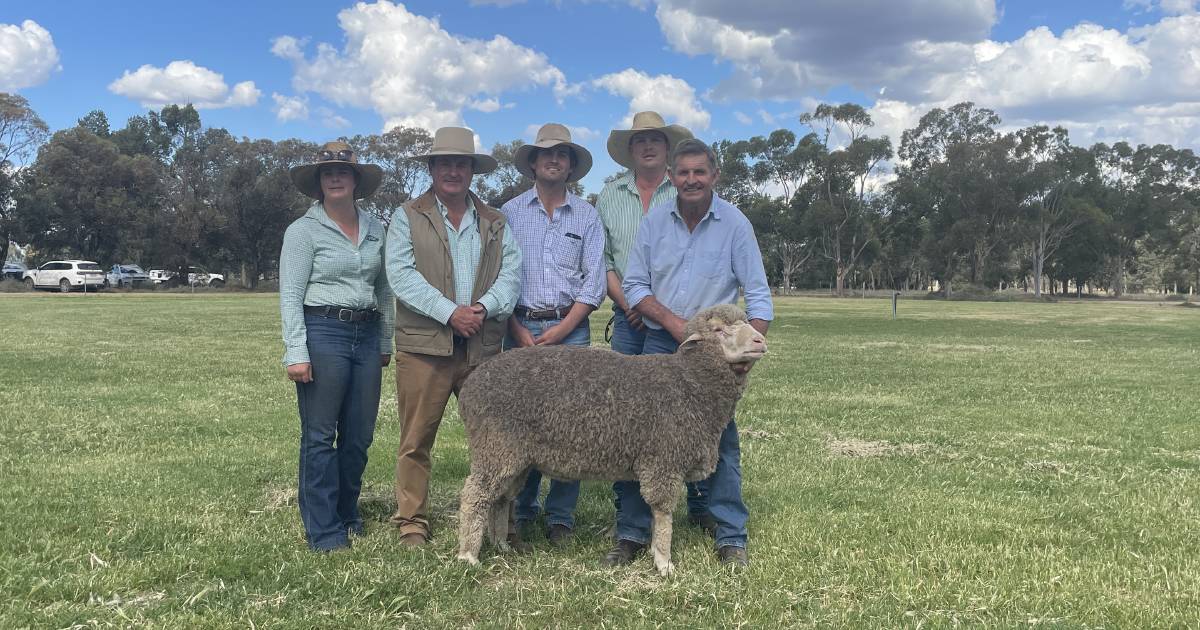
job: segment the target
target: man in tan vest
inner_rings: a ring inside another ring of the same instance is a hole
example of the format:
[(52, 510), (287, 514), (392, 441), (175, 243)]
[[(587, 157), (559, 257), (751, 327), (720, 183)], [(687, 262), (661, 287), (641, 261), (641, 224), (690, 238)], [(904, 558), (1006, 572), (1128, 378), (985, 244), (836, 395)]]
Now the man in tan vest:
[(431, 468), (430, 452), (451, 393), (457, 394), (467, 376), (483, 360), (499, 352), (520, 288), (521, 253), (502, 215), (469, 191), (472, 175), (492, 172), (498, 164), (491, 156), (475, 152), (473, 132), (466, 128), (447, 127), (436, 130), (430, 153), (414, 158), (427, 161), (432, 181), (431, 189), (393, 214), (386, 242), (386, 271), (397, 300), (395, 332), (396, 387), (401, 429), (395, 484), (396, 510), (389, 521), (400, 530), (402, 543), (419, 547), (427, 542), (431, 534), (428, 512), (428, 493)]

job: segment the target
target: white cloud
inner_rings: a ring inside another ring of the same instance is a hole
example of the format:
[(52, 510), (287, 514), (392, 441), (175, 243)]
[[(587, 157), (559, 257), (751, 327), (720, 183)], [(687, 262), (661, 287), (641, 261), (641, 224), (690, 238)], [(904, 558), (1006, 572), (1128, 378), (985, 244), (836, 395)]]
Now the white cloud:
[(605, 75), (593, 81), (592, 85), (606, 90), (612, 94), (628, 98), (630, 102), (630, 109), (622, 124), (627, 129), (635, 112), (650, 110), (658, 112), (670, 123), (678, 123), (694, 131), (708, 129), (712, 117), (699, 103), (694, 88), (685, 81), (670, 75), (658, 75), (653, 77), (629, 67), (621, 72)]
[(334, 129), (344, 129), (350, 127), (352, 123), (344, 117), (325, 107), (322, 107), (317, 110), (321, 117), (321, 121), (323, 126)]
[(763, 109), (759, 109), (757, 112), (758, 115), (763, 122), (768, 125), (775, 125), (778, 121), (776, 116), (767, 111)]
[(281, 122), (286, 122), (294, 120), (307, 120), (309, 116), (308, 105), (308, 100), (306, 97), (294, 96), (288, 96), (277, 93), (273, 93), (272, 98), (275, 104), (273, 110), (276, 114), (277, 119)]
[(744, 125), (748, 125), (752, 124), (753, 120), (750, 116), (740, 111), (735, 111), (733, 115), (736, 120), (740, 123)]
[(486, 99), (479, 99), (468, 102), (467, 107), (474, 110), (487, 113), (498, 111), (501, 107), (499, 100), (495, 98), (490, 98)]
[(20, 26), (9, 24), (0, 24), (0, 90), (13, 91), (38, 85), (45, 82), (53, 72), (61, 70), (58, 53), (50, 33), (33, 20), (25, 20)]
[(159, 107), (171, 104), (191, 104), (200, 109), (212, 109), (255, 105), (261, 93), (252, 81), (244, 81), (233, 86), (232, 90), (227, 86), (222, 75), (204, 67), (195, 65), (191, 60), (171, 61), (165, 68), (159, 68), (146, 64), (132, 72), (126, 70), (120, 78), (112, 82), (108, 87), (111, 92), (137, 100), (145, 107)]
[(1126, 0), (1122, 3), (1124, 9), (1142, 13), (1157, 9), (1167, 15), (1184, 15), (1197, 13), (1200, 0)]
[(559, 100), (578, 92), (579, 88), (568, 84), (563, 73), (541, 53), (517, 44), (500, 34), (489, 40), (461, 37), (444, 30), (438, 20), (410, 13), (404, 6), (383, 0), (373, 4), (359, 3), (337, 14), (346, 42), (340, 51), (328, 43), (318, 43), (314, 56), (306, 57), (301, 40), (287, 36), (275, 39), (271, 52), (294, 63), (293, 87), (299, 92), (314, 92), (339, 105), (372, 109), (385, 119), (384, 130), (401, 124), (432, 130), (445, 125), (463, 125), (463, 109), (486, 103), (507, 91), (550, 87)]

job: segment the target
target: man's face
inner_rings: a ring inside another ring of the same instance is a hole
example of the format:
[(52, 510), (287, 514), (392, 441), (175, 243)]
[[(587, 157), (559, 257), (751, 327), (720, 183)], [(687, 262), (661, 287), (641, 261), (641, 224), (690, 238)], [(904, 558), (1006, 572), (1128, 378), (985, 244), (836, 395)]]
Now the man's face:
[(666, 135), (658, 131), (641, 131), (633, 135), (630, 139), (630, 153), (632, 157), (635, 170), (646, 170), (650, 171), (660, 169), (665, 166), (668, 156), (668, 141)]
[(469, 189), (473, 173), (473, 165), (472, 158), (465, 156), (438, 156), (433, 158), (430, 167), (430, 173), (435, 193), (443, 197), (457, 197), (464, 196)]
[(325, 165), (320, 167), (320, 184), (325, 202), (338, 202), (353, 198), (355, 183), (353, 170), (349, 166), (335, 165)]
[(710, 163), (706, 155), (702, 154), (685, 154), (678, 157), (671, 174), (672, 182), (677, 189), (680, 201), (689, 204), (706, 202), (710, 200), (718, 172)]
[(565, 145), (558, 145), (553, 147), (539, 149), (537, 155), (532, 164), (532, 169), (538, 182), (546, 184), (557, 184), (565, 182), (572, 172), (570, 154), (571, 149)]

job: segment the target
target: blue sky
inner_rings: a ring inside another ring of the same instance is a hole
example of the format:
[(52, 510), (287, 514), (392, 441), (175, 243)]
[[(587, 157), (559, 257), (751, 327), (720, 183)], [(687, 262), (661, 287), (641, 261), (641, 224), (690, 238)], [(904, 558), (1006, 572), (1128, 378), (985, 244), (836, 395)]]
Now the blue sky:
[(656, 109), (704, 139), (745, 138), (784, 126), (800, 131), (796, 116), (823, 101), (862, 103), (876, 119), (875, 134), (889, 134), (894, 141), (928, 109), (968, 99), (1001, 113), (1007, 128), (1043, 123), (1067, 125), (1076, 144), (1118, 140), (1200, 147), (1200, 22), (1196, 0), (995, 1), (991, 0), (743, 0), (578, 1), (504, 0), (380, 3), (262, 1), (183, 3), (129, 1), (114, 3), (74, 0), (0, 5), (0, 90), (23, 94), (53, 129), (68, 127), (93, 108), (104, 109), (115, 129), (131, 116), (170, 102), (197, 102), (206, 125), (225, 127), (238, 136), (319, 140), (382, 130), (390, 124), (464, 124), (474, 129), (484, 144), (530, 138), (538, 125), (551, 121), (566, 123), (597, 160), (584, 185), (593, 192), (615, 168), (603, 146), (609, 130), (624, 126), (633, 110)]

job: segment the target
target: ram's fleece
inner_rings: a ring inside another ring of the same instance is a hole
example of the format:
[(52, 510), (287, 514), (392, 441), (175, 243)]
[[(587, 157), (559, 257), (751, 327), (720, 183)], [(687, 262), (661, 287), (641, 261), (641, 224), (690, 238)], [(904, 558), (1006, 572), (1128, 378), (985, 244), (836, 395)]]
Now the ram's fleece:
[(730, 304), (704, 310), (688, 322), (684, 341), (674, 355), (625, 356), (607, 349), (564, 346), (524, 348), (503, 353), (478, 367), (467, 380), (459, 396), (460, 413), (466, 428), (472, 466), (461, 496), (459, 559), (476, 564), (485, 528), (493, 543), (505, 548), (510, 503), (532, 467), (556, 479), (637, 480), (653, 515), (653, 554), (656, 567), (664, 576), (670, 572), (671, 515), (684, 481), (702, 480), (715, 470), (720, 435), (734, 415), (735, 406), (745, 388), (749, 369), (766, 351), (765, 339), (747, 323), (743, 310)]

